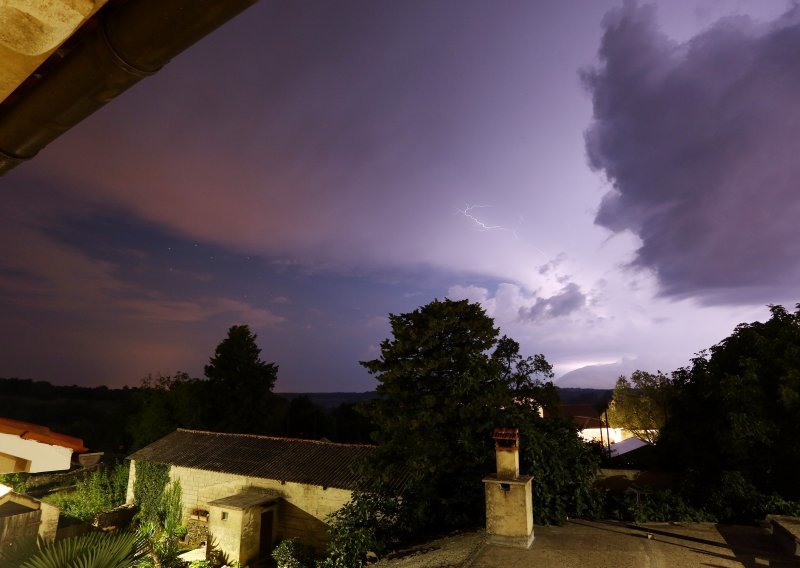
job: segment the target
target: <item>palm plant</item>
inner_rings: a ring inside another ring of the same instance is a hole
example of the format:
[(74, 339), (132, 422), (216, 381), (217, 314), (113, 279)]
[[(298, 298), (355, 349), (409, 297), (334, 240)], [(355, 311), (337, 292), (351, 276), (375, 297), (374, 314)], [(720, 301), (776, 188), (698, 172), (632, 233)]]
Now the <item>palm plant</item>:
[(130, 568), (137, 566), (146, 553), (144, 536), (134, 533), (119, 533), (110, 535), (99, 531), (65, 539), (54, 543), (45, 542), (42, 538), (22, 540), (0, 551), (0, 565), (6, 568)]

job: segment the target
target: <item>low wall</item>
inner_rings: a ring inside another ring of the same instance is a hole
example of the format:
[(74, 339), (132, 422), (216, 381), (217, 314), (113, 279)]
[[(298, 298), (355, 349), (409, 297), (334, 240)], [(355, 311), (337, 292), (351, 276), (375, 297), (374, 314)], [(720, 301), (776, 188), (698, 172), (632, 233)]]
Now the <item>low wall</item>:
[(129, 526), (136, 512), (136, 507), (131, 504), (124, 504), (110, 511), (100, 513), (93, 524), (98, 527), (104, 530), (115, 529), (123, 529)]

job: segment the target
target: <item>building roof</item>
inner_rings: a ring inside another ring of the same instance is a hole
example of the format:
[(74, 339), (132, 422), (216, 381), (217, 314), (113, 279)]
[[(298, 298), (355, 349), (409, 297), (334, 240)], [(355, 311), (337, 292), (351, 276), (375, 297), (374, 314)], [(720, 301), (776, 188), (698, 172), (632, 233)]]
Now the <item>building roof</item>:
[(231, 509), (244, 510), (252, 507), (274, 502), (280, 498), (280, 495), (275, 492), (270, 493), (261, 491), (252, 490), (249, 490), (208, 502), (210, 506), (216, 506)]
[(580, 430), (596, 428), (605, 428), (606, 424), (602, 419), (602, 412), (593, 406), (588, 404), (578, 404), (574, 405), (560, 405), (553, 409), (544, 409), (544, 417), (548, 418), (561, 417), (570, 419)]
[(51, 431), (48, 427), (36, 424), (5, 418), (0, 417), (0, 433), (14, 435), (26, 440), (30, 440), (52, 445), (64, 447), (68, 448), (76, 452), (86, 452), (88, 448), (85, 448), (81, 439)]
[(190, 468), (261, 478), (346, 489), (355, 489), (358, 477), (353, 471), (354, 464), (373, 450), (374, 446), (355, 444), (348, 444), (244, 434), (235, 434), (179, 429), (130, 455), (128, 459), (141, 460)]

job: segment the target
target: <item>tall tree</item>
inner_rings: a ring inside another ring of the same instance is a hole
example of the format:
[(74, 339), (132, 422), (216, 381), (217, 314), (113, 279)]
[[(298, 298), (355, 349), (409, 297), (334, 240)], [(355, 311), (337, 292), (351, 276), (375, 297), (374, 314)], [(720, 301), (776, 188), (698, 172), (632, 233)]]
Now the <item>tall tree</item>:
[(731, 335), (693, 360), (692, 366), (675, 373), (677, 392), (659, 446), (674, 468), (691, 473), (701, 495), (709, 494), (708, 485), (714, 483), (726, 490), (731, 489), (733, 479), (747, 490), (770, 494), (775, 492), (788, 499), (800, 500), (800, 486), (797, 482), (797, 473), (800, 468), (800, 387), (800, 303), (793, 314), (780, 306), (770, 306), (771, 318), (767, 321), (738, 325)]
[(674, 393), (674, 387), (671, 379), (659, 371), (655, 374), (638, 370), (632, 373), (629, 379), (624, 376), (620, 376), (616, 383), (612, 402), (608, 410), (608, 419), (611, 426), (623, 428), (630, 431), (635, 437), (652, 444), (656, 443), (667, 418), (668, 408)]
[(230, 432), (255, 433), (269, 432), (273, 423), (270, 411), (274, 397), (272, 390), (277, 377), (278, 366), (274, 363), (268, 363), (260, 359), (261, 350), (256, 343), (257, 335), (251, 332), (247, 325), (235, 325), (229, 329), (227, 337), (219, 344), (205, 369), (205, 374), (209, 381), (209, 392), (212, 397), (217, 429)]
[[(543, 356), (523, 359), (519, 354), (519, 345), (511, 339), (500, 337), (493, 321), (477, 303), (447, 300), (432, 302), (410, 313), (389, 316), (393, 338), (382, 341), (380, 358), (360, 363), (378, 380), (377, 397), (368, 407), (367, 413), (377, 427), (373, 437), (379, 445), (365, 466), (365, 474), (389, 487), (403, 479), (403, 506), (413, 525), (444, 527), (474, 522), (482, 516), (483, 488), (479, 479), (494, 470), (494, 452), (491, 436), (493, 428), (501, 426), (535, 428), (540, 419), (530, 406), (533, 401), (548, 399), (552, 391), (533, 374), (550, 377), (550, 368)], [(525, 443), (536, 443), (537, 436), (527, 431)], [(544, 459), (558, 461), (560, 457), (552, 454)], [(580, 444), (573, 428), (568, 433)]]

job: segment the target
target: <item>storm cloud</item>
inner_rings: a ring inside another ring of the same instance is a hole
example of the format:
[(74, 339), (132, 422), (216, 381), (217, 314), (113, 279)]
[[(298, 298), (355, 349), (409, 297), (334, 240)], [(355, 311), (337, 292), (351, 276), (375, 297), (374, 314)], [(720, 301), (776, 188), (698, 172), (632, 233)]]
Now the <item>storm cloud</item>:
[(603, 198), (594, 222), (617, 233), (629, 230), (642, 239), (631, 265), (654, 271), (662, 296), (682, 298), (695, 297), (712, 304), (780, 301), (796, 288), (800, 274), (800, 64), (800, 7), (795, 6), (771, 23), (759, 23), (746, 16), (726, 17), (682, 44), (671, 40), (658, 29), (655, 7), (629, 3), (606, 14), (598, 64), (580, 75), (593, 100), (593, 120), (584, 138), (591, 168), (603, 172), (612, 186)]

